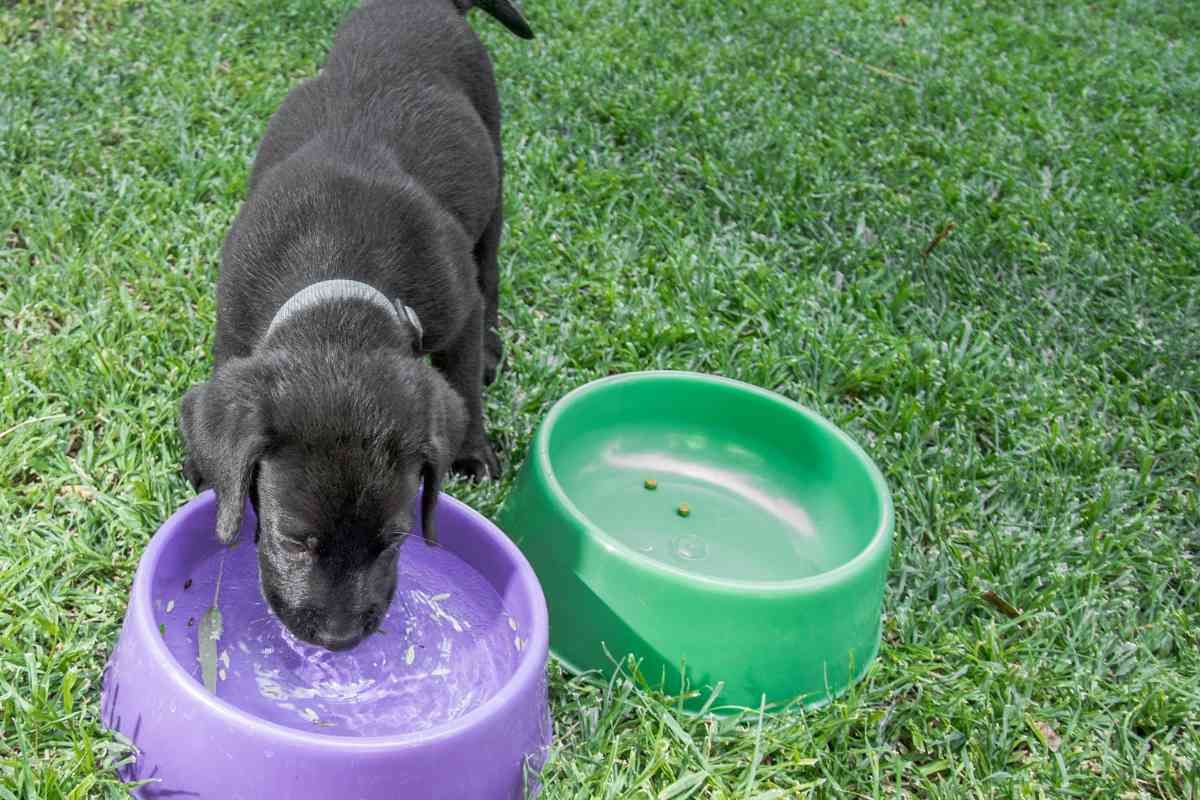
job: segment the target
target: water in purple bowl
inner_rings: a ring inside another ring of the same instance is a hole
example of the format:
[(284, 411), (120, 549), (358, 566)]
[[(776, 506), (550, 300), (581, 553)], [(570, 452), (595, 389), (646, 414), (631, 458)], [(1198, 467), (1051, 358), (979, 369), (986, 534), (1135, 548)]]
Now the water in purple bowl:
[(450, 550), (410, 540), (401, 550), (396, 594), (379, 630), (349, 651), (335, 652), (295, 639), (271, 612), (261, 594), (254, 546), (244, 539), (240, 545), (193, 563), (185, 575), (173, 575), (174, 588), (159, 581), (153, 609), (169, 651), (194, 681), (201, 682), (198, 639), (202, 616), (212, 604), (219, 571), (222, 577), (218, 602), (224, 626), (218, 645), (216, 696), (257, 717), (299, 730), (350, 737), (386, 736), (430, 730), (465, 715), (492, 697), (515, 673), (527, 636), (489, 582)]

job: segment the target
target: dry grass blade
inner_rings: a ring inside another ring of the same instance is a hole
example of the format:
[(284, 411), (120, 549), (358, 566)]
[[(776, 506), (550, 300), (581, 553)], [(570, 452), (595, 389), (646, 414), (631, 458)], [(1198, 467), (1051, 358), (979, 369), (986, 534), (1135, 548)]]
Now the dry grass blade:
[(44, 422), (68, 419), (67, 414), (52, 414), (50, 415), (23, 420), (0, 432), (0, 440), (23, 427)]
[(934, 238), (922, 251), (922, 258), (928, 258), (935, 249), (952, 233), (956, 226), (952, 221), (942, 228)]
[(829, 48), (830, 53), (842, 59), (855, 64), (873, 73), (890, 80), (907, 85), (917, 85), (917, 81), (894, 72), (863, 62), (847, 55), (835, 48)]
[(1034, 724), (1035, 729), (1046, 746), (1052, 752), (1058, 752), (1061, 746), (1061, 738), (1057, 732), (1049, 725), (1040, 721), (1035, 721)]
[(1007, 601), (992, 591), (985, 591), (982, 596), (984, 600), (1008, 617), (1015, 619), (1021, 615), (1021, 611), (1013, 606)]

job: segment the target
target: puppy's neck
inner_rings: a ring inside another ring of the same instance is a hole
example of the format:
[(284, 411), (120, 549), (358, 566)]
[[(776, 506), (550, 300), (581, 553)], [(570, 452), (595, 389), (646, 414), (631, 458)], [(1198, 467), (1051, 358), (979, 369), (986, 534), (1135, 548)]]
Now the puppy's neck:
[(422, 352), (423, 327), (415, 310), (398, 299), (390, 299), (373, 286), (359, 281), (344, 279), (334, 279), (314, 283), (295, 293), (279, 308), (269, 324), (262, 340), (265, 344), (289, 329), (299, 331), (306, 321), (315, 322), (312, 317), (331, 313), (338, 309), (348, 311), (352, 307), (371, 309), (381, 313), (402, 333), (404, 339), (411, 343), (414, 355)]

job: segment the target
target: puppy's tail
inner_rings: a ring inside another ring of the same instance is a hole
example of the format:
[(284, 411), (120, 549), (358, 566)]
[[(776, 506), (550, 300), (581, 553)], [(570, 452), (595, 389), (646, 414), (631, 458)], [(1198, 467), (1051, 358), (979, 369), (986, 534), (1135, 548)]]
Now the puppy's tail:
[(521, 38), (532, 39), (534, 34), (518, 7), (510, 0), (455, 0), (456, 5), (465, 13), (472, 7), (478, 7), (496, 19), (512, 32)]

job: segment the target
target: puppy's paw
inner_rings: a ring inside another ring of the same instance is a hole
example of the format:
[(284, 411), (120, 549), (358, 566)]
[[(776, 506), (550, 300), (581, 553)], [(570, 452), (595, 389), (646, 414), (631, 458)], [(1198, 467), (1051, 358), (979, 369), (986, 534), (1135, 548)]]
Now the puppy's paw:
[(501, 473), (498, 460), (491, 445), (484, 439), (473, 445), (465, 445), (454, 461), (451, 468), (454, 473), (474, 481), (479, 481), (499, 478)]
[(495, 329), (489, 329), (485, 335), (483, 354), (483, 384), (488, 387), (494, 382), (499, 368), (503, 360), (503, 347), (500, 337)]
[(194, 460), (190, 456), (184, 459), (182, 466), (182, 471), (184, 476), (192, 486), (195, 491), (202, 491), (208, 487), (208, 483), (200, 471)]

